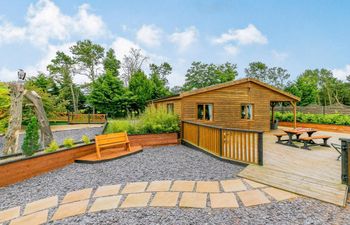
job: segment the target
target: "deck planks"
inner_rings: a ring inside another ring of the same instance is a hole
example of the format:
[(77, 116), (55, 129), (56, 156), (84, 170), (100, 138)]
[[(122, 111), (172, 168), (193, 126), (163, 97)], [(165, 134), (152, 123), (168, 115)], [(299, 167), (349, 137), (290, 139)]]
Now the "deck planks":
[[(272, 186), (278, 188), (323, 201), (335, 204), (340, 206), (344, 206), (346, 202), (347, 190), (347, 186), (341, 183), (341, 162), (336, 160), (337, 156), (336, 151), (330, 148), (318, 146), (314, 146), (311, 151), (286, 146), (275, 143), (276, 137), (271, 133), (264, 133), (264, 166), (250, 165), (241, 172), (239, 176)], [(350, 137), (350, 134), (343, 134), (319, 131), (316, 135), (328, 135), (332, 136), (331, 142), (338, 143), (340, 137)], [(278, 130), (273, 133), (278, 133)]]

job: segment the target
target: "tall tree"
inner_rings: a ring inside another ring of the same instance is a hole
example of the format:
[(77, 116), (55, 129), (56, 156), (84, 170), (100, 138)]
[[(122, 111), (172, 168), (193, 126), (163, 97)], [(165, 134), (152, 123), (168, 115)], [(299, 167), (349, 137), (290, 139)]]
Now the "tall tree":
[(183, 87), (184, 91), (201, 88), (212, 85), (229, 81), (234, 80), (238, 74), (236, 64), (227, 63), (220, 65), (211, 64), (207, 64), (200, 62), (193, 62), (190, 68), (187, 70), (185, 83)]
[(140, 70), (131, 75), (129, 85), (129, 89), (137, 99), (138, 105), (139, 107), (137, 111), (140, 112), (144, 110), (147, 104), (147, 101), (152, 99), (152, 88), (150, 88), (152, 84), (152, 82), (148, 79), (146, 75), (143, 71)]
[(150, 68), (151, 72), (150, 76), (150, 80), (152, 84), (152, 94), (150, 98), (155, 99), (163, 97), (170, 95), (169, 87), (167, 86), (168, 84), (167, 76), (171, 74), (172, 68), (169, 63), (165, 62), (158, 66), (154, 64), (150, 64)]
[(77, 87), (74, 85), (73, 80), (74, 69), (75, 63), (73, 59), (69, 56), (62, 52), (58, 51), (56, 54), (55, 58), (51, 60), (51, 64), (48, 65), (47, 68), (50, 73), (53, 77), (60, 85), (61, 88), (60, 93), (62, 98), (63, 96), (63, 99), (68, 100), (72, 103), (74, 112), (78, 112), (78, 104), (79, 100), (78, 96), (79, 92), (77, 91)]
[(131, 48), (129, 54), (124, 56), (123, 62), (122, 65), (122, 69), (123, 73), (122, 74), (122, 78), (124, 82), (125, 86), (128, 86), (131, 76), (138, 71), (141, 70), (142, 65), (148, 60), (148, 57), (144, 56), (141, 52), (141, 49), (137, 49)]
[(75, 45), (70, 48), (72, 55), (73, 53), (73, 58), (77, 66), (77, 72), (80, 74), (87, 76), (91, 82), (92, 84), (95, 81), (101, 69), (101, 67), (104, 55), (104, 48), (98, 44), (94, 44), (89, 40), (85, 40), (83, 41), (78, 41)]
[(253, 78), (257, 79), (263, 82), (268, 83), (268, 69), (267, 65), (261, 62), (251, 62), (248, 67), (245, 69), (246, 77)]
[(105, 57), (103, 61), (103, 65), (105, 73), (109, 73), (116, 77), (119, 76), (120, 62), (116, 57), (115, 53), (113, 49), (109, 49), (107, 52)]

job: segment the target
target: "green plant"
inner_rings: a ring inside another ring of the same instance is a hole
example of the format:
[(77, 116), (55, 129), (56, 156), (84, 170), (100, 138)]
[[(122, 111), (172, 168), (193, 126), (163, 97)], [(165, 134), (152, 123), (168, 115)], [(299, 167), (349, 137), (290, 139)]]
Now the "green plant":
[(49, 153), (57, 151), (59, 148), (59, 146), (56, 141), (53, 140), (50, 144), (44, 151), (47, 153)]
[(26, 128), (25, 133), (24, 141), (22, 145), (22, 150), (24, 155), (29, 156), (33, 155), (35, 151), (39, 149), (40, 146), (39, 141), (39, 125), (37, 120), (35, 117), (31, 117), (30, 121)]
[(87, 135), (83, 135), (82, 137), (82, 141), (86, 144), (89, 144), (90, 143), (90, 139)]
[(70, 148), (74, 146), (74, 139), (72, 138), (66, 138), (65, 140), (64, 138), (63, 144), (66, 148)]

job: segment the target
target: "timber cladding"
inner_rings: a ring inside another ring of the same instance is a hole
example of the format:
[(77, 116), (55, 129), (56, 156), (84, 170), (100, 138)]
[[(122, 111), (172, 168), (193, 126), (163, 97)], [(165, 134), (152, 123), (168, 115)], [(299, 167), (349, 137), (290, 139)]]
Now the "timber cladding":
[[(266, 131), (270, 131), (270, 118), (271, 102), (285, 102), (298, 101), (298, 98), (277, 90), (276, 88), (272, 88), (260, 82), (255, 81), (251, 79), (243, 79), (234, 82), (230, 85), (220, 84), (220, 88), (211, 87), (183, 93), (180, 99), (176, 99), (177, 105), (182, 109), (178, 109), (181, 120), (213, 125), (228, 128), (233, 128), (259, 130)], [(213, 108), (213, 119), (209, 121), (197, 119), (198, 108), (197, 108), (198, 104), (212, 104)], [(253, 115), (252, 119), (241, 119), (241, 107), (248, 104), (252, 106)], [(156, 106), (160, 105), (164, 106), (169, 103), (175, 101), (169, 97), (169, 101), (163, 99), (160, 101), (153, 101)]]

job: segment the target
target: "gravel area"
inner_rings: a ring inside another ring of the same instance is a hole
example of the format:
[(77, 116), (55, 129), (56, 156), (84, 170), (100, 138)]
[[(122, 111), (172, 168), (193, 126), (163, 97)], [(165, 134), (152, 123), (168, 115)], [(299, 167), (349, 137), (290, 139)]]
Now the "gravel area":
[[(103, 127), (91, 127), (93, 128), (74, 129), (70, 130), (54, 131), (53, 130), (53, 134), (54, 138), (59, 145), (63, 144), (64, 139), (68, 138), (72, 138), (76, 141), (80, 141), (82, 136), (86, 135), (91, 139), (95, 137), (97, 135), (102, 133)], [(1, 152), (4, 142), (4, 136), (0, 136), (0, 157), (2, 154), (2, 150)], [(24, 134), (20, 134), (19, 136), (19, 140), (20, 146), (21, 146), (23, 142)]]
[[(28, 180), (5, 188), (0, 188), (0, 210), (27, 203), (32, 201), (51, 196), (56, 195), (62, 200), (65, 194), (70, 191), (91, 187), (95, 188), (102, 185), (141, 181), (186, 179), (187, 180), (216, 180), (234, 178), (245, 167), (224, 162), (198, 151), (180, 145), (147, 149), (141, 153), (121, 159), (98, 164), (72, 164), (66, 167)], [(181, 224), (348, 224), (350, 217), (349, 207), (343, 208), (315, 200), (300, 197), (294, 200), (290, 200), (252, 207), (241, 207), (234, 209), (213, 209), (207, 208), (203, 209), (157, 208), (119, 209), (74, 217), (51, 223), (52, 224)], [(50, 210), (50, 217), (54, 211)]]

